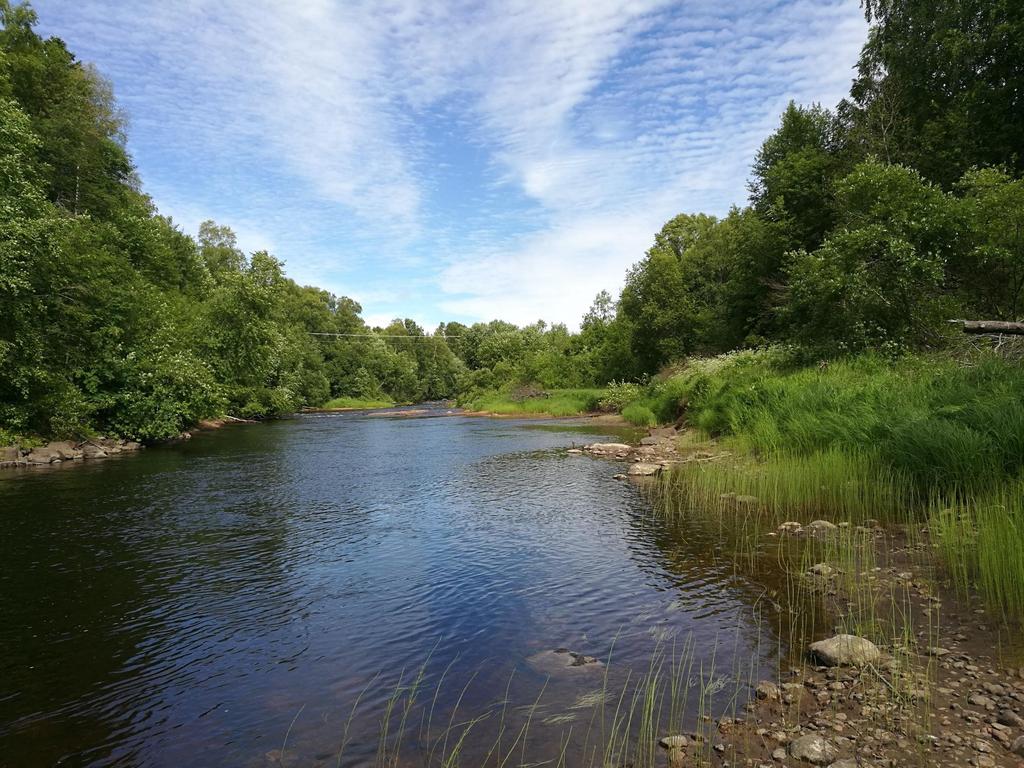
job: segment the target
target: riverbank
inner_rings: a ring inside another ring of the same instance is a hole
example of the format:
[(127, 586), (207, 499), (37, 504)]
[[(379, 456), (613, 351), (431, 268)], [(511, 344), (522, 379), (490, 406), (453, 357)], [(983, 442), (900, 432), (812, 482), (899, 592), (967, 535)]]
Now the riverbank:
[[(774, 630), (791, 648), (780, 660), (778, 677), (757, 683), (732, 715), (704, 720), (698, 731), (665, 734), (661, 742), (671, 765), (829, 765), (848, 768), (858, 765), (1019, 766), (1024, 755), (1024, 654), (1018, 614), (1004, 612), (999, 592), (954, 576), (957, 564), (945, 558), (945, 546), (931, 524), (888, 515), (891, 488), (867, 489), (882, 479), (871, 474), (844, 481), (860, 490), (855, 497), (823, 484), (840, 478), (815, 476), (811, 464), (801, 468), (819, 494), (812, 501), (797, 488), (786, 489), (776, 468), (744, 450), (740, 443), (712, 439), (696, 430), (653, 429), (637, 444), (595, 443), (568, 453), (618, 461), (627, 468), (614, 476), (639, 482), (666, 526), (684, 531), (709, 527), (720, 531), (722, 557), (750, 579), (782, 570), (785, 587), (765, 598), (777, 603), (785, 623)], [(815, 642), (868, 649), (864, 654), (840, 660), (823, 658)]]

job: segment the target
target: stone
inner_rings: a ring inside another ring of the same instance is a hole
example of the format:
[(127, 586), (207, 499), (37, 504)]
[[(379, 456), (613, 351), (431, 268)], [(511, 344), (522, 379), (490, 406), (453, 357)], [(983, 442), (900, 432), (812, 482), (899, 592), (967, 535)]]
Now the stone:
[(1011, 744), (1010, 750), (1015, 754), (1021, 757), (1024, 757), (1024, 736), (1020, 736)]
[(977, 693), (970, 696), (968, 699), (969, 704), (987, 709), (995, 707), (995, 702), (986, 696)]
[(844, 758), (830, 764), (827, 768), (873, 768), (873, 764), (863, 760), (858, 761), (856, 758)]
[(0, 446), (0, 463), (13, 462), (20, 460), (21, 456), (20, 450), (17, 446), (14, 445), (10, 446)]
[(1002, 710), (999, 714), (997, 720), (1000, 724), (1011, 727), (1024, 728), (1024, 718), (1022, 718), (1015, 712), (1011, 710)]
[(949, 650), (937, 646), (933, 646), (928, 649), (928, 655), (933, 657), (940, 658), (945, 656), (949, 654)]
[(601, 454), (612, 454), (629, 452), (632, 448), (628, 445), (623, 443), (595, 443), (586, 448), (591, 452)]
[(100, 447), (91, 443), (87, 443), (82, 446), (83, 457), (87, 459), (99, 458), (103, 458), (107, 456), (107, 453)]
[(772, 701), (778, 701), (781, 697), (781, 693), (779, 688), (775, 683), (768, 681), (762, 681), (755, 687), (755, 695), (758, 699)]
[(795, 759), (820, 766), (826, 766), (835, 761), (838, 756), (838, 748), (832, 743), (819, 734), (811, 733), (799, 737), (789, 744), (789, 754)]
[(661, 465), (657, 464), (642, 462), (638, 462), (630, 466), (627, 472), (629, 476), (638, 477), (650, 476), (657, 475), (662, 469)]
[(821, 520), (815, 520), (805, 526), (805, 530), (809, 532), (811, 535), (820, 536), (831, 534), (837, 530), (837, 526), (829, 521)]
[(736, 505), (742, 507), (755, 507), (760, 503), (757, 497), (750, 495), (737, 495), (734, 500)]
[(47, 446), (32, 449), (26, 457), (27, 463), (37, 465), (44, 465), (49, 464), (55, 461), (60, 461), (60, 457), (58, 453)]
[(786, 749), (782, 747), (777, 747), (772, 753), (772, 759), (781, 762), (785, 760), (787, 755)]
[(684, 735), (671, 735), (663, 737), (659, 740), (659, 746), (665, 749), (680, 749), (686, 747), (689, 743), (688, 737)]
[(669, 768), (682, 768), (685, 764), (685, 748), (689, 742), (688, 738), (683, 735), (674, 735), (661, 738), (658, 745), (667, 751), (667, 755)]
[(55, 452), (58, 457), (62, 460), (72, 460), (81, 459), (83, 455), (82, 451), (72, 443), (68, 441), (58, 441), (47, 444), (47, 448)]
[(834, 570), (828, 563), (818, 563), (810, 568), (810, 574), (824, 578), (829, 578), (834, 574)]
[(812, 656), (826, 666), (857, 666), (876, 663), (881, 657), (881, 652), (872, 642), (864, 638), (846, 634), (840, 634), (833, 637), (813, 643), (808, 647)]

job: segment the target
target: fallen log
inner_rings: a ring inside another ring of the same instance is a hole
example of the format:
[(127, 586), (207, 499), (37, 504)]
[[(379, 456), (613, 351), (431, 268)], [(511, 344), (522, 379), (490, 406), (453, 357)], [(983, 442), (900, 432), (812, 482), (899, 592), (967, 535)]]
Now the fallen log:
[(997, 334), (1024, 335), (1024, 322), (993, 321), (981, 320), (974, 321), (966, 320), (951, 320), (950, 323), (961, 325), (964, 333), (973, 334)]

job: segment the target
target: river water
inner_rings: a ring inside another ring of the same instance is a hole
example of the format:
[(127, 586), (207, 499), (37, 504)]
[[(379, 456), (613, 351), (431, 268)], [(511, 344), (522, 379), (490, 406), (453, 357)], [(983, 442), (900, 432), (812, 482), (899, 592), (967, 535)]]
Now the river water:
[[(607, 733), (594, 726), (594, 701), (607, 697), (601, 723), (654, 659), (685, 672), (692, 705), (704, 692), (721, 712), (740, 700), (776, 656), (769, 623), (757, 618), (762, 587), (736, 574), (709, 534), (672, 530), (656, 518), (638, 487), (612, 479), (622, 466), (564, 451), (575, 443), (622, 439), (612, 428), (463, 417), (403, 418), (352, 413), (302, 416), (265, 424), (233, 426), (136, 455), (61, 467), (0, 472), (0, 766), (175, 766), (370, 765), (386, 751), (395, 765), (437, 764), (459, 751), (463, 765), (482, 765), (498, 740), (537, 761), (556, 757), (564, 745), (572, 766)], [(559, 647), (594, 656), (603, 663), (568, 668)], [(697, 710), (659, 713), (681, 728), (691, 726)]]

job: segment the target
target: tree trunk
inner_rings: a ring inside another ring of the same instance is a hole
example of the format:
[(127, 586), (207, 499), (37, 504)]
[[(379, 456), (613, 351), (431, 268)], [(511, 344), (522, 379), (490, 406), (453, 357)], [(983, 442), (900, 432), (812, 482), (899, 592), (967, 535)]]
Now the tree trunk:
[(950, 322), (960, 324), (964, 332), (970, 334), (1001, 334), (1024, 335), (1024, 322), (988, 321), (979, 321), (955, 320)]

